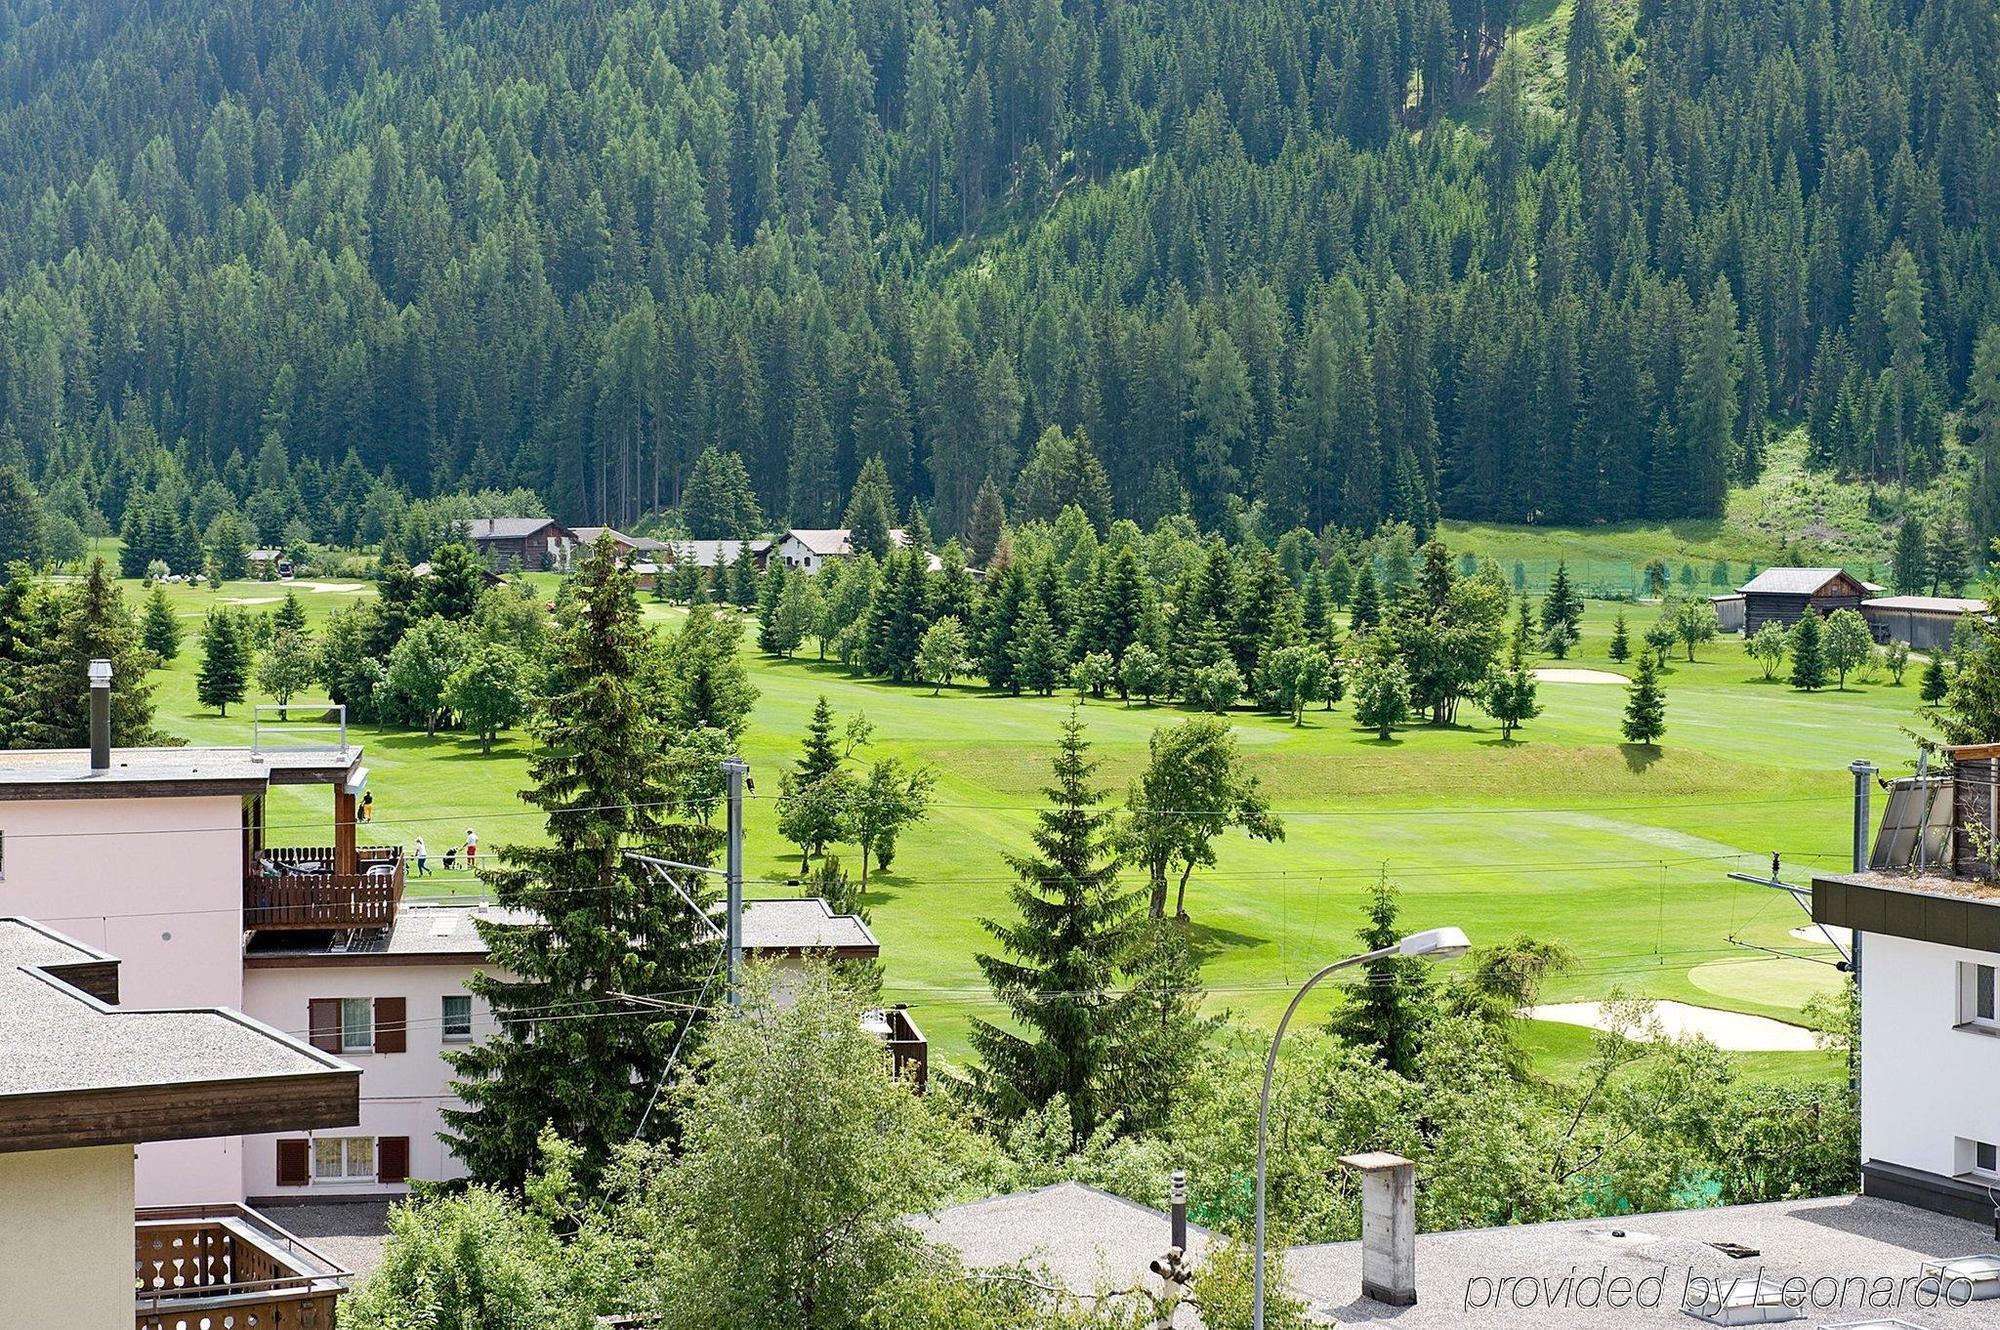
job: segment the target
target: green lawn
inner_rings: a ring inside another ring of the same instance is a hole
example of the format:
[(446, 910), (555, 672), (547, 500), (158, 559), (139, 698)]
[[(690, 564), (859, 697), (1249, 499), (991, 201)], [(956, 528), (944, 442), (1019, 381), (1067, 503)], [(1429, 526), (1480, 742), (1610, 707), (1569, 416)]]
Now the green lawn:
[[(1525, 933), (1564, 939), (1581, 959), (1577, 970), (1553, 983), (1548, 1000), (1597, 999), (1614, 989), (1796, 1020), (1801, 1000), (1836, 972), (1741, 949), (1728, 939), (1829, 955), (1787, 936), (1804, 916), (1786, 895), (1726, 880), (1728, 870), (1763, 870), (1778, 851), (1794, 877), (1843, 864), (1849, 839), (1848, 760), (1866, 756), (1891, 770), (1908, 759), (1916, 688), (1877, 682), (1809, 696), (1763, 680), (1736, 640), (1724, 638), (1666, 673), (1668, 732), (1656, 753), (1618, 743), (1624, 689), (1611, 684), (1543, 683), (1544, 714), (1508, 745), (1476, 710), (1456, 729), (1408, 728), (1385, 744), (1354, 728), (1346, 707), (1310, 714), (1304, 727), (1245, 712), (1235, 718), (1243, 750), (1287, 822), (1282, 845), (1225, 841), (1218, 868), (1197, 878), (1188, 899), (1215, 1004), (1251, 1022), (1271, 1023), (1299, 980), (1351, 947), (1371, 880), (1385, 870), (1400, 884), (1409, 926), (1462, 925), (1477, 942)], [(969, 1021), (996, 1013), (973, 958), (988, 943), (978, 921), (1007, 911), (1005, 853), (1022, 849), (1066, 698), (1017, 700), (960, 688), (943, 694), (853, 680), (835, 665), (755, 657), (750, 668), (762, 695), (745, 746), (757, 787), (748, 811), (751, 894), (789, 894), (799, 859), (775, 831), (774, 795), (817, 695), (875, 722), (876, 749), (935, 767), (938, 806), (871, 886), (868, 902), (883, 948), (888, 998), (911, 1003), (943, 1057), (962, 1055)], [(538, 817), (520, 801), (526, 740), (510, 735), (489, 758), (469, 738), (359, 729), (377, 797), (373, 840), (428, 839), (434, 854), (473, 826), (488, 849), (538, 835)], [(283, 594), (266, 583), (173, 591), (191, 634), (180, 658), (158, 676), (161, 724), (197, 742), (247, 742), (249, 720), (206, 713), (193, 701), (194, 629), (209, 604)], [(1084, 707), (1106, 786), (1120, 790), (1140, 766), (1149, 732), (1183, 713), (1093, 700)], [(272, 822), (306, 844), (324, 837), (332, 813), (325, 791), (284, 790)], [(1603, 655), (1613, 605), (1592, 602), (1574, 667), (1617, 670)], [(1837, 1075), (1834, 1060), (1808, 1053), (1750, 1058), (1762, 1072)], [(1582, 1047), (1577, 1032), (1551, 1029), (1536, 1036), (1552, 1067), (1565, 1064)], [(315, 623), (352, 593), (302, 591)], [(463, 871), (417, 883), (422, 891), (477, 890)], [(1653, 610), (1626, 606), (1635, 637)]]

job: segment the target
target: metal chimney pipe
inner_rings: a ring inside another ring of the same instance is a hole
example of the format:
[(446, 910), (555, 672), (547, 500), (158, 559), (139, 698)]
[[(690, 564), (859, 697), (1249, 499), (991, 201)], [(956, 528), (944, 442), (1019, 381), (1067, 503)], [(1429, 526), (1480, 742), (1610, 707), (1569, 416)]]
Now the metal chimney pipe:
[(88, 672), (90, 691), (90, 768), (93, 773), (109, 771), (110, 767), (111, 728), (110, 711), (110, 692), (113, 673), (111, 661), (104, 659), (94, 659), (89, 663)]
[(1187, 1176), (1184, 1170), (1175, 1169), (1170, 1176), (1170, 1202), (1171, 1246), (1178, 1252), (1185, 1253), (1188, 1249), (1188, 1230), (1187, 1215), (1188, 1197)]

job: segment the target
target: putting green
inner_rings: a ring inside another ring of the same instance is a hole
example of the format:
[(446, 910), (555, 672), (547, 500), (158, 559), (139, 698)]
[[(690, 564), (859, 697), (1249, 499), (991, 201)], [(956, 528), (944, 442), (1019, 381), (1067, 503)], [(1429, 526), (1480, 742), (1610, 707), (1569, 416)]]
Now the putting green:
[(1712, 961), (1690, 969), (1688, 977), (1693, 986), (1722, 998), (1798, 1011), (1812, 997), (1835, 988), (1845, 977), (1831, 966), (1801, 959), (1773, 958), (1754, 964), (1732, 963), (1728, 960)]

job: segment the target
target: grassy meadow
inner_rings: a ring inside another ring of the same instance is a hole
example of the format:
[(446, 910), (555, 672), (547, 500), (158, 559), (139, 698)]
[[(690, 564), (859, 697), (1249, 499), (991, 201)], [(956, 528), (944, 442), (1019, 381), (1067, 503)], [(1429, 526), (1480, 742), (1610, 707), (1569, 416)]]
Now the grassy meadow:
[[(1408, 727), (1386, 743), (1354, 728), (1348, 704), (1309, 713), (1303, 726), (1246, 711), (1234, 717), (1243, 752), (1287, 824), (1281, 845), (1224, 838), (1218, 867), (1196, 876), (1187, 899), (1214, 1004), (1249, 1022), (1272, 1023), (1296, 984), (1325, 961), (1350, 952), (1371, 881), (1385, 871), (1400, 885), (1407, 926), (1462, 925), (1477, 943), (1525, 933), (1564, 940), (1580, 959), (1543, 1000), (1597, 1000), (1616, 990), (1797, 1021), (1801, 1002), (1838, 980), (1829, 950), (1790, 937), (1806, 917), (1784, 894), (1727, 880), (1729, 870), (1763, 871), (1778, 852), (1792, 880), (1846, 862), (1851, 759), (1866, 756), (1892, 772), (1909, 763), (1917, 677), (1896, 688), (1884, 677), (1808, 696), (1764, 679), (1737, 639), (1724, 637), (1666, 672), (1667, 734), (1656, 752), (1619, 743), (1625, 689), (1609, 683), (1542, 683), (1543, 713), (1510, 744), (1470, 705), (1456, 728)], [(968, 1023), (996, 1012), (973, 957), (989, 943), (978, 921), (1008, 911), (1006, 853), (1023, 850), (1057, 729), (1072, 700), (999, 697), (965, 686), (943, 692), (860, 681), (810, 655), (788, 662), (752, 655), (750, 673), (761, 694), (745, 746), (757, 787), (748, 816), (750, 895), (792, 894), (800, 861), (775, 830), (774, 796), (818, 695), (875, 723), (874, 751), (932, 765), (939, 778), (932, 817), (905, 837), (891, 871), (872, 877), (867, 903), (883, 947), (887, 999), (910, 1003), (943, 1058), (963, 1056)], [(435, 858), (473, 827), (487, 851), (539, 835), (538, 817), (519, 800), (528, 740), (514, 733), (483, 757), (474, 738), (361, 728), (377, 813), (363, 839), (405, 843), (424, 835)], [(169, 589), (188, 631), (180, 657), (155, 676), (160, 724), (193, 742), (245, 743), (251, 734), (245, 707), (220, 718), (194, 701), (199, 618), (216, 602), (268, 610), (285, 588), (249, 582)], [(1107, 700), (1083, 704), (1104, 788), (1119, 792), (1143, 764), (1149, 733), (1185, 713)], [(326, 791), (286, 789), (271, 815), (275, 841), (323, 842), (332, 816)], [(1604, 653), (1616, 604), (1590, 602), (1581, 647), (1562, 667), (1619, 671)], [(1581, 1060), (1588, 1036), (1574, 1027), (1538, 1025), (1529, 1038), (1540, 1062), (1557, 1072)], [(1746, 1075), (1840, 1075), (1835, 1060), (1813, 1052), (1745, 1055)], [(334, 607), (370, 589), (296, 582), (315, 626)], [(414, 892), (476, 892), (479, 884), (463, 871), (411, 881)], [(1625, 605), (1635, 641), (1654, 610)], [(1731, 940), (1811, 955), (1792, 960), (1744, 948)], [(668, 622), (678, 611), (649, 603), (647, 615)]]

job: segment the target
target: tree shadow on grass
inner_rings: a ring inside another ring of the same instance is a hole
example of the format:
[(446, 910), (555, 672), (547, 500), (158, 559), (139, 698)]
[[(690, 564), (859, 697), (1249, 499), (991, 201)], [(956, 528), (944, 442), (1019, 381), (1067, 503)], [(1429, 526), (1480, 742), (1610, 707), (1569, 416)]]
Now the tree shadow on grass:
[(1638, 774), (1643, 774), (1662, 757), (1662, 750), (1654, 745), (1640, 744), (1627, 742), (1619, 746), (1629, 769)]
[(1206, 962), (1230, 948), (1254, 948), (1271, 942), (1269, 938), (1235, 931), (1202, 923), (1191, 917), (1183, 926), (1190, 950), (1199, 961)]

